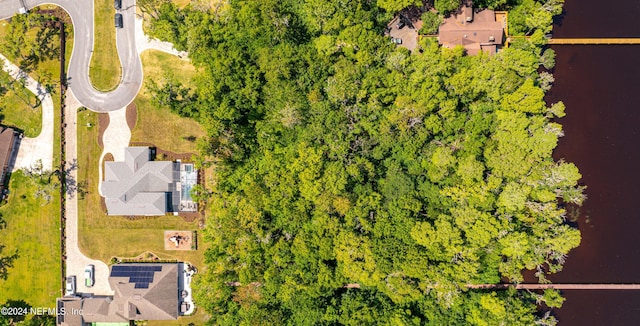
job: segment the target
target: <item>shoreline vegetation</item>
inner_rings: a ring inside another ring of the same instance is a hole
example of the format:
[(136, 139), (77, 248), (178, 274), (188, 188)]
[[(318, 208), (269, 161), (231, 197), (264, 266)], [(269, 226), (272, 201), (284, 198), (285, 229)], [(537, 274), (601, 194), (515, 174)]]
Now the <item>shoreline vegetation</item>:
[(200, 153), (216, 162), (216, 184), (209, 197), (210, 211), (204, 236), (210, 246), (205, 255), (207, 267), (194, 281), (196, 303), (211, 315), (210, 324), (310, 324), (497, 325), (556, 325), (552, 309), (561, 306), (564, 299), (554, 289), (541, 292), (467, 290), (464, 284), (523, 283), (523, 270), (533, 270), (540, 282), (547, 282), (547, 275), (560, 271), (569, 251), (580, 244), (580, 232), (566, 221), (566, 206), (579, 205), (586, 199), (575, 164), (553, 160), (552, 153), (564, 131), (554, 119), (564, 116), (564, 103), (546, 104), (543, 98), (554, 78), (547, 70), (554, 66), (554, 53), (545, 47), (545, 35), (551, 31), (553, 16), (561, 13), (563, 0), (486, 0), (474, 2), (474, 7), (509, 11), (509, 34), (522, 36), (494, 55), (467, 56), (463, 48), (443, 49), (433, 39), (422, 38), (413, 52), (394, 45), (382, 33), (398, 11), (409, 6), (432, 8), (446, 15), (460, 6), (457, 0), (416, 1), (412, 0), (344, 1), (249, 1), (229, 4), (224, 11), (199, 3), (180, 8), (162, 0), (147, 0), (145, 13), (150, 15), (149, 35), (172, 42), (178, 50), (186, 50), (198, 72), (190, 87), (172, 80), (154, 86), (154, 104), (199, 121), (208, 134), (198, 142)]

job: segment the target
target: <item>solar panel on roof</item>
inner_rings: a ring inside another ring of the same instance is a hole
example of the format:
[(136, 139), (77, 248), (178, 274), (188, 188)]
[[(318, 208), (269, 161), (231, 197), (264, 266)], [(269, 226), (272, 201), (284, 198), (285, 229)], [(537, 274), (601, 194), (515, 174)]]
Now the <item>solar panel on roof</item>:
[(153, 283), (156, 272), (162, 271), (162, 265), (142, 265), (144, 266), (136, 265), (116, 265), (112, 267), (110, 275), (112, 277), (129, 277), (128, 283), (134, 283), (134, 288), (148, 288), (149, 284)]
[(136, 283), (134, 287), (135, 288), (144, 288), (144, 289), (148, 288), (149, 283)]

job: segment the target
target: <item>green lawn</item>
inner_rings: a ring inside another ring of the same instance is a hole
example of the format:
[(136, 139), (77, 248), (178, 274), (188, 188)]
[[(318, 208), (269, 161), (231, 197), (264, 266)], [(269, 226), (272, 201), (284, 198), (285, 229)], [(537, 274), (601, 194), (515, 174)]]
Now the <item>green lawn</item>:
[[(87, 181), (88, 193), (79, 203), (79, 247), (88, 256), (108, 263), (112, 256), (125, 257), (134, 257), (148, 251), (152, 252), (162, 259), (173, 259), (190, 262), (199, 268), (204, 268), (204, 240), (199, 236), (198, 242), (199, 248), (195, 251), (164, 251), (163, 235), (165, 230), (198, 230), (198, 222), (184, 222), (181, 217), (171, 216), (150, 217), (138, 220), (128, 220), (122, 217), (108, 216), (102, 211), (98, 189), (98, 160), (102, 150), (98, 145), (98, 114), (85, 110), (78, 113), (78, 143), (83, 145), (78, 148), (79, 182)], [(195, 121), (177, 116), (166, 109), (157, 109), (151, 105), (149, 95), (144, 88), (135, 100), (138, 110), (137, 126), (132, 131), (132, 141), (151, 142), (163, 149), (176, 152), (195, 152), (195, 142), (186, 141), (183, 137), (192, 136), (200, 137), (206, 133)], [(142, 56), (145, 80), (152, 78), (158, 80), (169, 71), (181, 73), (175, 76), (186, 84), (196, 72), (189, 62), (158, 51), (145, 51)], [(206, 316), (204, 311), (199, 311), (194, 316), (182, 318), (176, 323), (157, 322), (153, 325), (177, 325), (192, 322), (200, 325)]]
[(35, 185), (20, 172), (12, 174), (10, 185), (10, 193), (7, 204), (1, 207), (0, 210), (6, 223), (6, 228), (0, 231), (0, 243), (6, 246), (1, 255), (12, 254), (17, 248), (19, 257), (14, 263), (14, 267), (9, 270), (9, 276), (6, 281), (0, 280), (0, 303), (10, 300), (23, 300), (35, 307), (55, 307), (55, 298), (59, 296), (61, 288), (59, 230), (59, 211), (60, 203), (58, 197), (54, 195), (54, 200), (47, 205), (42, 198), (35, 199)]
[[(44, 84), (48, 83), (54, 86), (54, 91), (52, 95), (54, 98), (54, 103), (59, 103), (59, 84), (58, 80), (59, 74), (59, 68), (60, 64), (58, 58), (50, 60), (45, 60), (40, 62), (35, 70), (29, 73), (30, 76), (36, 80)], [(67, 64), (68, 64), (73, 48), (73, 33), (69, 32), (66, 34), (67, 38), (65, 55)], [(8, 24), (6, 20), (0, 20), (0, 50), (6, 42), (5, 38), (7, 31)], [(32, 28), (27, 33), (25, 40), (28, 42), (33, 42), (39, 29), (37, 28)], [(18, 64), (17, 60), (9, 53), (1, 53), (4, 55), (15, 64)], [(51, 41), (54, 44), (59, 44), (59, 37), (57, 33), (53, 37)], [(43, 6), (44, 9), (52, 8), (55, 6)], [(55, 95), (58, 95), (58, 100), (56, 101)], [(73, 29), (66, 29), (70, 31)]]
[[(12, 175), (9, 189), (11, 193), (5, 206), (0, 207), (0, 211), (6, 223), (6, 229), (0, 231), (0, 243), (6, 245), (5, 254), (18, 249), (20, 257), (15, 262), (15, 267), (9, 271), (9, 279), (5, 281), (0, 280), (0, 303), (8, 300), (23, 300), (35, 307), (55, 307), (55, 297), (60, 296), (60, 283), (59, 210), (60, 204), (58, 196), (54, 196), (53, 202), (41, 207), (42, 202), (33, 198), (34, 188), (22, 174), (19, 172)], [(60, 97), (58, 76), (59, 76), (59, 61), (55, 59), (41, 62), (29, 75), (42, 83), (55, 85), (52, 95), (54, 106), (54, 125), (60, 125)], [(18, 127), (26, 129), (28, 122), (36, 119), (23, 115), (16, 106), (3, 111), (7, 120), (13, 121)], [(54, 128), (54, 168), (60, 164), (60, 136), (58, 128)], [(73, 34), (68, 32), (65, 56), (68, 63), (73, 47)], [(8, 25), (6, 21), (0, 21), (0, 48), (5, 40), (4, 36)], [(27, 42), (32, 41), (37, 33), (37, 28), (33, 28), (26, 35)], [(56, 34), (51, 41), (55, 44), (60, 44)], [(17, 58), (12, 58), (9, 54), (3, 53), (15, 63)], [(18, 119), (24, 119), (20, 123)], [(22, 195), (27, 196), (23, 200)]]
[[(134, 257), (146, 251), (151, 251), (163, 259), (176, 259), (189, 261), (198, 266), (203, 266), (202, 250), (192, 251), (165, 251), (163, 239), (164, 230), (198, 230), (197, 222), (184, 222), (181, 217), (171, 216), (150, 217), (138, 220), (128, 220), (122, 217), (109, 216), (104, 213), (101, 208), (98, 190), (98, 162), (101, 152), (97, 142), (98, 133), (96, 113), (85, 110), (78, 114), (78, 143), (85, 145), (78, 148), (79, 178), (80, 182), (87, 180), (88, 192), (85, 199), (79, 200), (79, 238), (80, 246), (85, 254), (93, 258), (102, 260), (107, 263), (112, 256), (127, 257)], [(92, 127), (87, 127), (87, 123), (91, 123)]]
[[(24, 131), (25, 137), (34, 137), (38, 136), (41, 130), (42, 120), (42, 110), (35, 95), (28, 90), (17, 83), (14, 83), (14, 89), (9, 89), (5, 95), (0, 98), (0, 116), (2, 116), (2, 124), (18, 128)], [(5, 71), (0, 71), (0, 74), (9, 75)]]
[(198, 309), (196, 301), (196, 311), (193, 315), (181, 317), (177, 320), (159, 321), (147, 321), (147, 326), (184, 326), (188, 325), (192, 323), (196, 325), (202, 325), (209, 318), (204, 309)]
[[(197, 138), (204, 136), (205, 132), (199, 124), (191, 119), (181, 117), (173, 113), (167, 108), (158, 109), (152, 106), (150, 97), (144, 85), (134, 102), (138, 109), (138, 115), (136, 127), (132, 132), (132, 142), (150, 142), (163, 149), (179, 153), (186, 152), (195, 152), (195, 142), (185, 141), (184, 137), (193, 136)], [(146, 50), (141, 56), (145, 81), (152, 80), (161, 83), (163, 77), (172, 74), (183, 84), (189, 85), (196, 71), (189, 61), (156, 50)]]
[[(148, 251), (152, 252), (162, 259), (173, 259), (190, 262), (200, 269), (204, 269), (204, 257), (205, 243), (199, 234), (198, 242), (199, 248), (194, 251), (170, 251), (164, 250), (163, 234), (165, 230), (198, 230), (198, 222), (184, 222), (180, 217), (170, 216), (151, 217), (138, 220), (128, 220), (122, 217), (106, 215), (102, 210), (100, 203), (100, 197), (97, 190), (98, 184), (98, 175), (97, 168), (101, 150), (97, 143), (98, 131), (98, 117), (96, 113), (85, 110), (78, 113), (78, 143), (83, 145), (78, 147), (79, 173), (78, 178), (80, 182), (87, 180), (89, 193), (83, 199), (78, 201), (79, 223), (79, 246), (85, 255), (109, 263), (110, 258), (114, 256), (123, 257), (134, 257)], [(206, 318), (205, 312), (201, 310), (192, 316), (179, 319), (177, 323), (167, 322), (156, 322), (152, 325), (183, 325), (190, 322), (201, 324)], [(92, 127), (86, 127), (89, 122)]]
[[(30, 92), (24, 92), (22, 87), (18, 87), (15, 92), (9, 91), (4, 97), (4, 104), (0, 113), (4, 116), (3, 123), (8, 125), (15, 126), (25, 131), (26, 137), (34, 137), (40, 134), (42, 118), (40, 105), (35, 110), (25, 102), (35, 103), (35, 96)], [(50, 84), (55, 86), (52, 95), (54, 106), (58, 111), (60, 98), (59, 89), (59, 83), (57, 79), (59, 75), (59, 62), (57, 58), (52, 60), (46, 60), (39, 63), (35, 70), (29, 73), (31, 77), (44, 84)], [(5, 37), (8, 25), (7, 21), (0, 21), (0, 49), (6, 43)], [(68, 33), (65, 55), (68, 63), (73, 47), (73, 35)], [(33, 41), (39, 29), (33, 28), (26, 34), (26, 41)], [(18, 60), (9, 53), (2, 53), (15, 64), (18, 64)], [(59, 45), (58, 35), (54, 35), (52, 42)], [(56, 140), (60, 137), (56, 134)], [(60, 156), (55, 152), (56, 157)]]
[[(54, 125), (60, 125), (60, 91), (58, 78), (60, 74), (60, 63), (57, 58), (52, 60), (46, 60), (39, 63), (35, 70), (29, 73), (32, 78), (44, 84), (49, 84), (53, 85), (52, 99), (54, 104)], [(58, 149), (60, 148), (60, 134), (58, 128), (54, 128), (54, 166), (59, 165), (60, 153)], [(68, 64), (73, 48), (73, 34), (72, 29), (67, 29), (67, 36), (65, 56), (67, 64)], [(0, 21), (0, 49), (4, 41), (4, 36), (6, 33), (7, 21)], [(37, 28), (32, 28), (27, 34), (26, 40), (28, 42), (34, 39), (37, 32)], [(59, 38), (57, 34), (52, 39), (53, 44), (59, 44)], [(42, 9), (51, 9), (56, 6), (51, 5), (43, 5)], [(17, 63), (15, 58), (3, 53), (10, 60), (14, 63)]]
[(121, 66), (117, 52), (114, 19), (115, 12), (113, 0), (94, 0), (94, 49), (92, 55), (89, 73), (93, 86), (100, 91), (109, 91), (115, 89), (120, 81), (121, 77)]

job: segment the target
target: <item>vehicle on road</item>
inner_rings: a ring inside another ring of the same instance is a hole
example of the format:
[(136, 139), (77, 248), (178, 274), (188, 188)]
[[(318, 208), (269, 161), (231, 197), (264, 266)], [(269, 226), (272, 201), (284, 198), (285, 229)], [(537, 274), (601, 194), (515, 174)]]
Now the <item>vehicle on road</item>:
[(120, 10), (122, 6), (122, 1), (120, 0), (115, 0), (114, 2), (114, 6), (116, 10)]
[(76, 292), (76, 277), (73, 275), (66, 278), (66, 280), (65, 285), (66, 283), (65, 290), (65, 296), (75, 296)]
[(84, 275), (85, 279), (85, 285), (88, 287), (92, 287), (94, 284), (94, 274), (95, 268), (93, 264), (90, 264), (85, 267)]
[(118, 13), (116, 13), (115, 16), (114, 21), (115, 19), (115, 27), (118, 28), (123, 28), (123, 18), (122, 14)]

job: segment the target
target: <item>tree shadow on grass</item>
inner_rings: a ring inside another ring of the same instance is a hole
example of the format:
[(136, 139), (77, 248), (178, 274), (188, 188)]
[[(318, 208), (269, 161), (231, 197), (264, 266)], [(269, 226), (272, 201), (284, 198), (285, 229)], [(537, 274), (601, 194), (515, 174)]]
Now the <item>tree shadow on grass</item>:
[[(5, 280), (7, 279), (8, 275), (9, 269), (13, 267), (14, 263), (15, 260), (19, 257), (18, 250), (14, 250), (16, 251), (12, 254), (8, 256), (1, 256), (0, 259), (0, 279)], [(0, 254), (2, 254), (2, 252), (5, 247), (5, 245), (0, 245)]]

